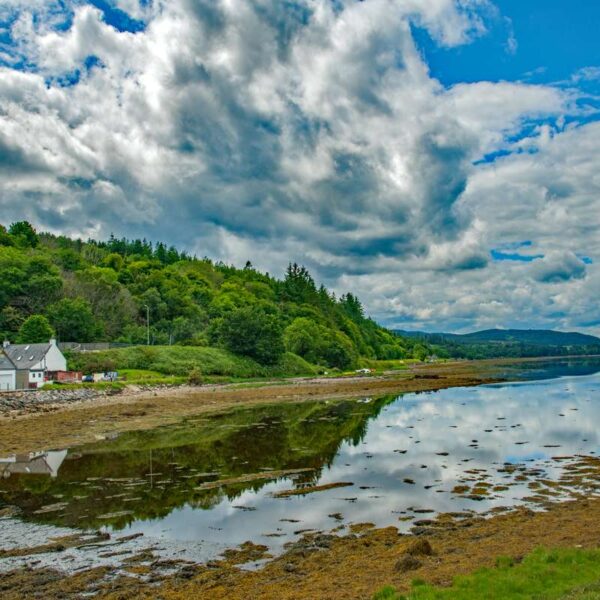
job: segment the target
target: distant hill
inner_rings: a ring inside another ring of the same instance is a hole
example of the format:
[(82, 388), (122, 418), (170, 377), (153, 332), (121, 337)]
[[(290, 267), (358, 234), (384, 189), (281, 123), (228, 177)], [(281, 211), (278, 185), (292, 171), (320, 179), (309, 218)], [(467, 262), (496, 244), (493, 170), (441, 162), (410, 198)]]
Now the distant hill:
[(490, 329), (466, 334), (436, 333), (402, 331), (396, 330), (397, 335), (415, 338), (433, 345), (438, 355), (459, 358), (527, 357), (596, 354), (600, 354), (600, 338), (575, 332), (563, 332), (551, 330)]

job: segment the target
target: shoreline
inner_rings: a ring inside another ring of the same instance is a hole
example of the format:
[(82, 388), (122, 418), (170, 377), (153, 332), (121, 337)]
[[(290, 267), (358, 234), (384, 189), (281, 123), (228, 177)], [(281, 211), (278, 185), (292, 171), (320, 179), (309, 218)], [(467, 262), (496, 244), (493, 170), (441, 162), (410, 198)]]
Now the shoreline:
[[(271, 600), (294, 600), (314, 598), (367, 600), (384, 586), (391, 585), (401, 593), (409, 592), (415, 578), (436, 586), (449, 587), (456, 576), (471, 574), (480, 568), (495, 568), (498, 558), (505, 557), (517, 563), (538, 548), (554, 549), (563, 548), (598, 549), (600, 536), (600, 496), (580, 496), (573, 500), (549, 503), (538, 511), (526, 506), (485, 513), (441, 513), (418, 532), (403, 534), (394, 526), (378, 528), (369, 523), (353, 523), (349, 533), (341, 536), (319, 531), (308, 533), (288, 547), (286, 551), (251, 570), (242, 566), (250, 561), (260, 563), (269, 557), (265, 547), (249, 542), (223, 552), (222, 557), (204, 564), (196, 563), (184, 554), (165, 559), (153, 553), (151, 547), (136, 546), (132, 536), (119, 537), (77, 532), (50, 540), (43, 546), (28, 544), (22, 552), (18, 547), (8, 552), (26, 559), (27, 565), (0, 573), (0, 588), (7, 600), (19, 599), (39, 592), (46, 598), (81, 597), (85, 595), (104, 600), (128, 598), (179, 600), (190, 598), (210, 598), (216, 600), (245, 600), (250, 597)], [(116, 564), (105, 564), (86, 568), (82, 565), (68, 573), (51, 565), (55, 559), (35, 560), (41, 553), (58, 558), (72, 548), (94, 547), (99, 550), (115, 548), (108, 556), (126, 555)], [(595, 464), (594, 471), (600, 475), (600, 464)]]
[[(510, 365), (572, 359), (594, 358), (578, 356), (509, 359), (462, 360), (411, 365), (405, 370), (365, 376), (289, 378), (255, 382), (170, 386), (144, 388), (132, 385), (120, 391), (106, 390), (92, 396), (61, 402), (44, 401), (28, 404), (24, 402), (16, 409), (0, 411), (0, 454), (24, 453), (44, 450), (69, 448), (109, 438), (128, 431), (146, 430), (175, 423), (192, 416), (213, 414), (246, 407), (282, 403), (294, 403), (433, 391), (454, 387), (468, 387), (508, 380), (501, 370)], [(55, 390), (47, 394), (58, 394)]]
[(119, 393), (110, 393), (72, 402), (38, 403), (15, 410), (0, 413), (0, 453), (21, 453), (77, 446), (111, 437), (127, 431), (145, 430), (178, 422), (188, 417), (203, 414), (212, 414), (240, 408), (269, 404), (329, 400), (366, 396), (435, 391), (452, 387), (467, 387), (500, 381), (496, 374), (503, 361), (463, 361), (459, 362), (418, 365), (406, 370), (375, 376), (361, 376), (330, 378), (302, 378), (245, 384), (236, 383), (215, 385), (166, 387), (157, 389), (140, 389), (132, 386)]
[[(223, 552), (223, 557), (205, 564), (194, 562), (190, 553), (171, 558), (157, 556), (134, 537), (92, 538), (106, 534), (76, 531), (61, 538), (52, 538), (22, 555), (17, 547), (14, 556), (23, 556), (24, 565), (0, 574), (0, 588), (9, 600), (40, 592), (46, 598), (89, 595), (103, 599), (160, 597), (166, 600), (200, 597), (241, 600), (252, 597), (276, 600), (295, 600), (303, 598), (366, 599), (388, 584), (402, 593), (409, 591), (415, 578), (440, 586), (450, 586), (455, 576), (468, 574), (481, 567), (494, 567), (500, 555), (519, 561), (538, 547), (598, 549), (600, 536), (600, 458), (577, 456), (567, 458), (578, 459), (579, 467), (569, 470), (566, 479), (573, 492), (571, 498), (555, 502), (540, 494), (518, 507), (497, 507), (484, 512), (448, 513), (415, 521), (411, 533), (400, 533), (397, 526), (377, 528), (368, 523), (349, 523), (347, 534), (333, 536), (333, 531), (314, 531), (287, 546), (285, 552), (265, 562), (267, 548), (250, 542)], [(29, 432), (29, 439), (72, 439), (81, 444), (124, 431), (146, 429), (178, 421), (192, 415), (220, 412), (271, 403), (297, 402), (400, 393), (423, 392), (497, 382), (504, 366), (526, 361), (502, 360), (419, 365), (407, 371), (380, 376), (280, 381), (250, 387), (239, 384), (164, 389), (164, 393), (141, 391), (106, 398), (100, 406), (93, 400), (57, 406), (55, 411), (31, 413), (0, 419), (0, 436), (5, 426)], [(119, 566), (101, 564), (67, 573), (52, 564), (71, 549), (96, 545), (101, 557), (119, 556)], [(256, 561), (260, 568), (249, 570), (242, 565)], [(577, 490), (577, 485), (585, 482), (589, 491)], [(40, 552), (50, 557), (39, 562)], [(427, 550), (412, 554), (415, 547)], [(7, 441), (0, 437), (0, 446)]]

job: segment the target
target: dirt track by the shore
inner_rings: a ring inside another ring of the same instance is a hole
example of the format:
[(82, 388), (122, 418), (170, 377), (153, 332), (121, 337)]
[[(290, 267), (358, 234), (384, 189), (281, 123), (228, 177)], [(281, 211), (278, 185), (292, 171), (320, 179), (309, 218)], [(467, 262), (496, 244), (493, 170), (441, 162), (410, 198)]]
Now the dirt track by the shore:
[(477, 385), (492, 380), (497, 363), (488, 361), (426, 365), (384, 376), (285, 380), (250, 386), (234, 384), (215, 386), (165, 388), (153, 391), (127, 389), (119, 394), (68, 404), (49, 404), (33, 412), (22, 410), (0, 416), (0, 453), (17, 453), (56, 448), (71, 447), (90, 442), (124, 431), (147, 429), (176, 422), (188, 416), (219, 412), (237, 407), (273, 403), (309, 401), (437, 390), (452, 387)]

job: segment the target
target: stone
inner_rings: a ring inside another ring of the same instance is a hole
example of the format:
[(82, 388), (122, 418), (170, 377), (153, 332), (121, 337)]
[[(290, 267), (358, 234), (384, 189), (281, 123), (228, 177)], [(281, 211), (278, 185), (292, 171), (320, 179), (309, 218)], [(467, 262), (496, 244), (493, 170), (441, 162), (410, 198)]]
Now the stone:
[(412, 556), (429, 556), (433, 555), (433, 549), (430, 543), (427, 539), (420, 539), (415, 541), (410, 545), (406, 551), (406, 553)]
[(418, 569), (422, 566), (421, 561), (413, 556), (408, 554), (404, 554), (396, 563), (395, 566), (395, 570), (400, 573), (404, 573)]

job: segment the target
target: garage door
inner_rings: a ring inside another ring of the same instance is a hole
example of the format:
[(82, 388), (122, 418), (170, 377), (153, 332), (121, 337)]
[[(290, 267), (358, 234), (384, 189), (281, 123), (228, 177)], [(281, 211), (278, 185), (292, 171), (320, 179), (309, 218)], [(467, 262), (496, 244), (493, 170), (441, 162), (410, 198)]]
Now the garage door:
[(14, 378), (13, 380), (14, 375), (11, 373), (4, 373), (0, 372), (0, 391), (10, 390), (14, 389)]

